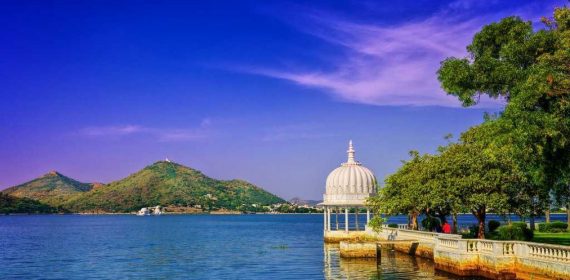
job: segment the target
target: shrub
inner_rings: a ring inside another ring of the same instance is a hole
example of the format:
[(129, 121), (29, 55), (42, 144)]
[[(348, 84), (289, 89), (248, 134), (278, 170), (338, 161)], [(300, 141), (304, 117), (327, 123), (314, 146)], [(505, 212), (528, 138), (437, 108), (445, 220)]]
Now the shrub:
[(476, 238), (479, 230), (479, 228), (478, 224), (473, 224), (469, 226), (469, 234), (465, 235), (468, 236), (465, 238)]
[(494, 232), (499, 226), (500, 228), (501, 223), (498, 221), (494, 220), (490, 220), (488, 223), (488, 226), (489, 232)]
[(430, 216), (426, 216), (426, 218), (421, 221), (422, 227), (427, 230), (429, 231), (433, 231), (434, 230), (438, 227), (440, 226), (440, 221), (438, 218)]
[(502, 240), (514, 240), (529, 241), (533, 239), (534, 233), (527, 227), (526, 223), (519, 222), (509, 225), (503, 225), (498, 228), (498, 234), (497, 239)]
[(543, 223), (539, 224), (539, 231), (542, 232), (556, 233), (557, 232), (566, 232), (568, 228), (568, 224), (564, 222), (556, 221), (555, 222), (545, 223)]
[(382, 223), (383, 225), (385, 223), (387, 218), (383, 218), (380, 214), (375, 214), (369, 222), (368, 225), (369, 226), (373, 229), (373, 231), (377, 232), (377, 233), (381, 231), (382, 227)]
[(391, 223), (387, 225), (389, 226), (387, 227), (392, 228), (398, 228), (398, 224), (394, 223)]

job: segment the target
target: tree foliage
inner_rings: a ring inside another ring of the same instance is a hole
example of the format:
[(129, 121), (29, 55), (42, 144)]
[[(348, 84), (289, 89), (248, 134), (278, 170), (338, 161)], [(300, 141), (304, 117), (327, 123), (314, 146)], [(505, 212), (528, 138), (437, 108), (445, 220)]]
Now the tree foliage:
[(0, 214), (11, 214), (15, 213), (26, 214), (40, 214), (52, 213), (65, 212), (65, 210), (56, 208), (32, 199), (15, 197), (8, 194), (2, 193), (0, 191)]
[(467, 107), (476, 104), (482, 95), (494, 98), (504, 98), (507, 102), (505, 108), (498, 118), (485, 125), (487, 128), (492, 127), (492, 132), (488, 138), (490, 144), (499, 149), (507, 149), (525, 175), (526, 183), (511, 199), (511, 205), (516, 205), (520, 215), (534, 217), (550, 206), (549, 196), (552, 192), (559, 202), (568, 205), (570, 201), (570, 191), (568, 187), (568, 177), (570, 166), (570, 10), (566, 8), (557, 8), (552, 19), (543, 18), (546, 27), (535, 31), (530, 22), (526, 22), (517, 17), (510, 17), (486, 26), (474, 36), (472, 43), (467, 48), (470, 57), (462, 58), (449, 58), (443, 61), (438, 72), (438, 77), (444, 90), (449, 94), (455, 96)]
[(507, 151), (486, 147), (485, 142), (477, 139), (471, 134), (464, 134), (459, 142), (450, 144), (440, 149), (439, 153), (432, 155), (420, 155), (416, 152), (411, 153), (412, 159), (406, 162), (398, 171), (387, 178), (385, 187), (381, 190), (378, 196), (370, 199), (370, 205), (389, 215), (404, 213), (410, 215), (412, 228), (417, 228), (417, 215), (424, 214), (429, 217), (436, 216), (443, 220), (449, 215), (456, 215), (462, 212), (467, 211), (473, 214), (482, 226), (478, 236), (484, 237), (485, 214), (489, 210), (499, 213), (506, 213), (509, 209), (509, 191), (515, 189), (524, 183), (524, 178)]
[(116, 212), (130, 212), (145, 207), (157, 205), (168, 206), (191, 206), (200, 205), (203, 209), (210, 210), (223, 208), (234, 210), (254, 204), (260, 206), (286, 202), (282, 199), (254, 185), (242, 180), (235, 180), (223, 181), (210, 178), (198, 171), (172, 162), (159, 161), (123, 179), (109, 184), (102, 188), (84, 193), (65, 202), (64, 206), (74, 212), (93, 211)]
[(370, 199), (371, 205), (387, 214), (408, 213), (412, 218), (412, 223), (417, 227), (413, 217), (422, 214), (444, 216), (469, 210), (479, 221), (479, 238), (484, 237), (485, 212), (515, 213), (533, 218), (549, 207), (551, 193), (560, 204), (570, 206), (570, 8), (557, 8), (552, 19), (543, 18), (544, 28), (535, 30), (530, 22), (512, 16), (483, 27), (474, 37), (467, 49), (470, 56), (461, 58), (451, 57), (442, 61), (438, 74), (438, 79), (446, 93), (456, 97), (465, 106), (476, 105), (482, 96), (505, 100), (506, 104), (502, 112), (494, 116), (487, 115), (483, 124), (471, 128), (462, 134), (459, 141), (440, 148), (436, 155), (420, 155), (415, 151), (398, 171), (387, 178), (386, 185), (375, 198)]

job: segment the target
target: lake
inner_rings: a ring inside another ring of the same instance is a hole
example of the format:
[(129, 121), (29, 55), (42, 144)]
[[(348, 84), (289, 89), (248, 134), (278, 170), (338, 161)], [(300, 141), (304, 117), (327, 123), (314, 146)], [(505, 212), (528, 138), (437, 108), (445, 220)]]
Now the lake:
[[(324, 246), (322, 236), (323, 220), (322, 215), (294, 215), (170, 215), (141, 217), (130, 215), (54, 215), (0, 216), (0, 279), (225, 279), (447, 279), (458, 279), (453, 276), (435, 271), (431, 261), (412, 257), (392, 251), (383, 251), (381, 261), (344, 260), (340, 259), (337, 246)], [(406, 217), (396, 217), (392, 221), (403, 222)], [(462, 220), (469, 219), (467, 214)]]

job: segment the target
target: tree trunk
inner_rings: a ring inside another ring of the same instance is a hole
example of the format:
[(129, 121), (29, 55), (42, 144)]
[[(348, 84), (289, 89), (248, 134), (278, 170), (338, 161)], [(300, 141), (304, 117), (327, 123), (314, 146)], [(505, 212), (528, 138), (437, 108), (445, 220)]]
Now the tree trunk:
[(550, 223), (550, 207), (549, 205), (549, 209), (545, 211), (545, 221), (546, 223)]
[(569, 202), (566, 206), (567, 221), (568, 227), (568, 231), (570, 231), (570, 204)]
[(532, 214), (531, 215), (529, 218), (530, 230), (535, 231), (535, 216), (536, 215)]
[(453, 224), (452, 233), (457, 234), (458, 230), (457, 219), (457, 213), (453, 213), (452, 216)]
[(411, 218), (412, 226), (412, 230), (418, 230), (417, 215), (415, 212), (413, 212)]
[(479, 226), (477, 238), (480, 239), (484, 239), (485, 237), (485, 219), (484, 214), (479, 220)]
[(443, 226), (444, 222), (448, 222), (447, 217), (450, 214), (443, 213), (442, 211), (438, 211), (437, 213), (436, 211), (436, 217), (438, 218), (439, 222), (439, 226), (437, 226), (434, 228), (435, 232), (443, 232)]
[(484, 239), (485, 237), (485, 220), (486, 216), (485, 207), (483, 206), (472, 213), (476, 216), (476, 217), (478, 221), (478, 229), (477, 238), (480, 239)]

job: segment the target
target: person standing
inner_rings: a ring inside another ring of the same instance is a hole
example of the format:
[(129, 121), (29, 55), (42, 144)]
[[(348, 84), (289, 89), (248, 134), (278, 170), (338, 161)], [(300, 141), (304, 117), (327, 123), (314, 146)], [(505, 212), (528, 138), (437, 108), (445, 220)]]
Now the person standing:
[(452, 233), (451, 232), (451, 227), (449, 223), (446, 222), (448, 221), (444, 221), (443, 226), (442, 224), (442, 229), (443, 233), (448, 234)]

